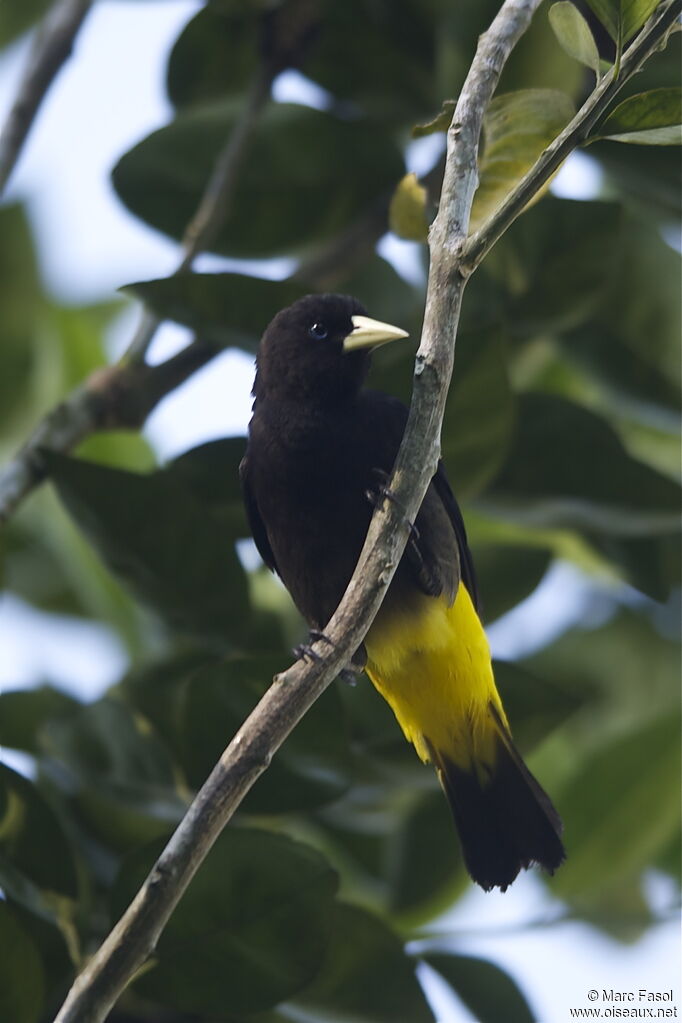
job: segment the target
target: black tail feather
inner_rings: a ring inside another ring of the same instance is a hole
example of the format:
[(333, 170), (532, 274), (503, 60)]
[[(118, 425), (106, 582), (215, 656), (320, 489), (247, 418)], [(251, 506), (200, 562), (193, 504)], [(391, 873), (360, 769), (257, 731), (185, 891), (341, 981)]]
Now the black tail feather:
[(457, 766), (439, 751), (432, 750), (432, 758), (452, 811), (461, 842), (465, 862), (472, 879), (486, 891), (499, 886), (503, 891), (514, 881), (520, 870), (536, 863), (550, 873), (554, 872), (565, 858), (565, 851), (560, 837), (562, 829), (560, 817), (549, 798), (522, 760), (495, 708), (490, 706), (496, 730), (496, 754), (494, 765), (488, 769), (479, 763), (477, 770), (467, 770)]

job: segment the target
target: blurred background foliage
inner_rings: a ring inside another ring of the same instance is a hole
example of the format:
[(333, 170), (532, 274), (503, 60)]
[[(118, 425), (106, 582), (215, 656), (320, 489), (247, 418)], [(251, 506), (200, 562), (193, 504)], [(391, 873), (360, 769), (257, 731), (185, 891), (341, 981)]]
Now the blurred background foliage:
[[(657, 919), (642, 882), (652, 868), (680, 881), (679, 700), (680, 487), (679, 257), (668, 242), (680, 228), (679, 150), (601, 140), (588, 148), (605, 173), (602, 197), (585, 202), (545, 196), (512, 227), (468, 285), (443, 436), (443, 458), (467, 518), (487, 622), (496, 620), (532, 594), (558, 558), (610, 585), (611, 615), (592, 628), (574, 628), (523, 661), (497, 663), (497, 677), (520, 745), (563, 812), (569, 859), (549, 885), (568, 915), (630, 942)], [(72, 456), (49, 456), (50, 485), (34, 495), (4, 530), (3, 588), (44, 612), (104, 622), (126, 647), (131, 667), (103, 698), (85, 704), (45, 679), (33, 689), (0, 694), (0, 745), (26, 754), (27, 776), (0, 765), (0, 1018), (22, 1023), (51, 1019), (79, 963), (96, 947), (129, 899), (207, 772), (304, 631), (281, 588), (237, 543), (248, 536), (236, 475), (244, 437), (210, 441), (163, 465), (140, 436), (113, 432), (90, 439)], [(119, 297), (85, 308), (59, 307), (43, 292), (26, 215), (19, 204), (0, 208), (0, 420), (3, 456), (8, 456), (42, 414), (106, 359), (104, 333), (124, 304), (136, 298), (216, 344), (252, 352), (273, 312), (314, 286), (355, 292), (374, 315), (419, 333), (425, 290), (375, 253), (389, 227), (418, 238), (434, 209), (443, 146), (432, 136), (432, 169), (395, 201), (414, 125), (429, 122), (460, 87), (480, 33), (498, 10), (497, 0), (348, 0), (344, 4), (214, 0), (192, 17), (169, 56), (167, 80), (174, 118), (121, 157), (112, 179), (122, 203), (150, 225), (180, 240), (261, 62), (297, 69), (320, 90), (321, 108), (270, 101), (260, 117), (215, 252), (248, 260), (287, 255), (299, 261), (287, 281), (262, 280), (252, 269), (131, 283)], [(310, 711), (220, 839), (162, 937), (152, 965), (135, 981), (112, 1020), (298, 1020), (427, 1021), (434, 1018), (414, 971), (420, 960), (436, 971), (480, 1021), (529, 1021), (534, 1014), (515, 982), (491, 962), (408, 943), (463, 893), (468, 883), (437, 782), (405, 744), (386, 705), (363, 678), (355, 689), (336, 683)], [(594, 73), (564, 52), (543, 7), (505, 69), (483, 152), (481, 202), (488, 212), (594, 86)], [(677, 86), (680, 36), (675, 35), (619, 97)], [(378, 352), (372, 384), (409, 399), (413, 345)], [(46, 4), (10, 4), (2, 28), (3, 44), (28, 27)], [(609, 35), (584, 4), (603, 66), (615, 56)]]

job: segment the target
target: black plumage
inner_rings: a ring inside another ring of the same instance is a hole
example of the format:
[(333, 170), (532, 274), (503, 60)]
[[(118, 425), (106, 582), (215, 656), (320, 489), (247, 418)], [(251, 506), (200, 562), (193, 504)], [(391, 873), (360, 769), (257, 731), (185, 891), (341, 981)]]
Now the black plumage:
[[(361, 304), (347, 295), (307, 296), (279, 313), (266, 329), (259, 348), (248, 447), (240, 469), (246, 509), (256, 545), (265, 563), (279, 574), (309, 627), (323, 630), (338, 605), (356, 565), (373, 510), (371, 495), (380, 492), (391, 472), (407, 421), (407, 408), (395, 398), (363, 388), (373, 344), (405, 333), (368, 319)], [(441, 463), (416, 518), (414, 530), (369, 636), (378, 651), (367, 673), (394, 710), (404, 732), (423, 759), (433, 761), (453, 811), (470, 873), (484, 887), (509, 885), (519, 869), (537, 861), (552, 871), (563, 859), (558, 815), (514, 748), (494, 682), (478, 611), (475, 575), (463, 520)], [(382, 651), (392, 635), (398, 649), (395, 659)], [(440, 748), (429, 731), (442, 733)]]

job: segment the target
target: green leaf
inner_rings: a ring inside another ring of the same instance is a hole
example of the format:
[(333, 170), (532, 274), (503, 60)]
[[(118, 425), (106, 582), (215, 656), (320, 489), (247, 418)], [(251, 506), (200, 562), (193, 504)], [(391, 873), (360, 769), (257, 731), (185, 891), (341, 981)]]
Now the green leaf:
[[(20, 894), (14, 892), (12, 882), (15, 871), (48, 894), (75, 898), (78, 892), (77, 879), (72, 851), (55, 812), (33, 783), (0, 763), (0, 885), (21, 901)], [(50, 856), (44, 855), (49, 848)]]
[[(297, 104), (272, 104), (266, 108), (256, 127), (225, 222), (213, 246), (213, 251), (237, 257), (271, 257), (278, 254), (293, 254), (332, 237), (371, 203), (390, 193), (404, 171), (401, 153), (384, 130), (363, 119), (346, 120)], [(189, 109), (168, 125), (145, 139), (121, 159), (112, 173), (115, 189), (127, 207), (144, 221), (175, 238), (181, 238), (197, 206), (216, 159), (239, 115), (241, 104), (223, 101)]]
[(38, 326), (45, 306), (41, 295), (30, 230), (22, 206), (12, 205), (0, 209), (0, 301), (3, 311), (0, 351), (0, 424), (5, 430), (26, 403), (32, 374), (35, 370), (38, 356)]
[(449, 908), (454, 898), (468, 883), (455, 830), (447, 803), (441, 791), (439, 789), (419, 795), (390, 838), (387, 873), (390, 909), (393, 913), (408, 914), (411, 923), (429, 920)]
[(429, 121), (422, 124), (415, 125), (412, 129), (412, 138), (421, 138), (435, 133), (447, 131), (452, 121), (456, 105), (455, 100), (445, 100), (439, 113)]
[[(625, 145), (610, 141), (596, 141), (589, 146), (589, 156), (597, 159), (606, 173), (604, 188), (616, 190), (629, 201), (631, 205), (652, 228), (672, 221), (678, 224), (682, 207), (682, 191), (680, 187), (680, 154), (677, 148), (669, 146)], [(664, 87), (678, 88), (680, 84), (680, 67), (682, 60), (682, 33), (674, 32), (669, 38), (665, 50), (654, 55), (624, 87), (618, 98), (619, 102), (631, 95)]]
[(621, 12), (623, 24), (623, 41), (626, 42), (642, 27), (660, 4), (660, 0), (620, 0)]
[(676, 712), (609, 743), (581, 764), (558, 800), (564, 822), (568, 859), (551, 882), (552, 889), (561, 896), (570, 896), (603, 889), (647, 867), (679, 831), (681, 798), (679, 772), (680, 739), (679, 716)]
[(133, 714), (121, 701), (105, 697), (95, 702), (84, 706), (68, 717), (47, 722), (42, 733), (41, 742), (43, 749), (72, 772), (76, 779), (87, 784), (131, 786), (142, 795), (145, 791), (163, 793), (174, 789), (173, 767), (163, 746), (152, 733), (147, 722)]
[[(467, 326), (461, 329), (457, 341), (457, 369), (449, 394), (442, 431), (442, 455), (451, 484), (458, 499), (466, 499), (480, 492), (500, 468), (512, 436), (515, 413), (515, 398), (510, 387), (506, 336), (498, 329), (488, 329), (480, 323), (470, 327), (467, 318)], [(396, 396), (409, 405), (414, 369), (414, 347), (409, 341), (402, 345), (386, 346), (377, 353), (369, 382), (371, 386)], [(389, 321), (410, 326), (409, 321), (389, 316)], [(415, 326), (415, 337), (419, 337), (420, 325)], [(475, 323), (476, 314), (467, 314)]]
[(623, 212), (618, 204), (598, 201), (584, 202), (548, 197), (543, 203), (518, 220), (502, 243), (499, 268), (509, 292), (505, 316), (514, 335), (524, 339), (538, 333), (566, 331), (584, 322), (598, 310), (613, 288), (619, 288), (618, 267), (628, 241)]
[(74, 451), (75, 457), (116, 468), (120, 468), (138, 472), (147, 472), (157, 467), (157, 462), (152, 447), (142, 435), (128, 431), (109, 430), (93, 434), (75, 447)]
[(45, 994), (45, 977), (40, 955), (34, 943), (9, 906), (0, 900), (0, 946), (3, 951), (0, 957), (0, 1018), (9, 1023), (37, 1023), (42, 1014)]
[(610, 937), (622, 942), (633, 944), (644, 936), (647, 929), (656, 923), (656, 919), (648, 902), (644, 889), (644, 879), (640, 876), (624, 878), (614, 883), (609, 883), (602, 888), (572, 897), (569, 902), (572, 915), (586, 921), (592, 926), (598, 928)]
[[(315, 977), (324, 961), (331, 923), (332, 902), (337, 886), (337, 875), (317, 851), (280, 834), (229, 827), (217, 840), (168, 923), (156, 947), (154, 965), (135, 982), (134, 989), (144, 997), (180, 1011), (224, 1019), (227, 1006), (232, 1014), (260, 1012), (297, 993)], [(116, 919), (129, 903), (161, 851), (162, 842), (134, 852), (125, 862), (112, 893), (112, 914)]]
[(665, 535), (649, 537), (630, 537), (593, 536), (590, 541), (607, 559), (618, 565), (624, 579), (640, 591), (656, 601), (665, 602), (680, 585), (682, 562), (682, 538), (679, 531)]
[[(442, 454), (452, 486), (458, 498), (467, 497), (479, 492), (495, 474), (504, 458), (512, 435), (515, 416), (515, 399), (510, 386), (507, 364), (507, 349), (504, 336), (497, 330), (480, 330), (475, 333), (462, 332), (458, 338), (458, 368), (450, 393), (444, 419), (442, 437)], [(476, 423), (476, 429), (471, 428), (471, 423)]]
[[(484, 119), (484, 139), (483, 154), (479, 161), (479, 186), (475, 194), (470, 218), (470, 232), (477, 230), (499, 207), (521, 179), (530, 169), (550, 142), (559, 134), (574, 114), (574, 104), (565, 93), (548, 89), (528, 89), (497, 96), (490, 103)], [(534, 201), (540, 198), (542, 193), (538, 193)]]
[(596, 138), (607, 139), (615, 141), (653, 145), (682, 145), (682, 90), (678, 88), (660, 88), (629, 97), (617, 106), (601, 124)]
[(206, 442), (181, 454), (170, 463), (169, 471), (201, 501), (215, 509), (220, 509), (230, 524), (230, 537), (242, 537), (248, 535), (248, 527), (244, 509), (238, 472), (240, 463), (246, 450), (246, 439), (242, 437), (228, 437)]
[(617, 616), (598, 629), (573, 629), (526, 662), (524, 666), (536, 676), (569, 693), (593, 693), (588, 715), (581, 715), (579, 732), (580, 748), (572, 753), (575, 758), (584, 747), (602, 746), (606, 739), (640, 727), (655, 715), (666, 710), (672, 715), (678, 712), (679, 672), (680, 654), (679, 643), (663, 637), (644, 616), (623, 608)]
[(580, 12), (570, 0), (561, 0), (550, 7), (549, 18), (552, 28), (564, 51), (581, 63), (593, 70), (598, 77), (600, 73), (600, 58), (597, 46), (588, 23)]
[(599, 691), (584, 681), (559, 679), (548, 673), (540, 675), (517, 663), (494, 660), (495, 679), (509, 719), (516, 745), (525, 753), (545, 740), (553, 730), (560, 726), (585, 705), (596, 699)]
[[(560, 44), (544, 11), (540, 11), (532, 19), (529, 27), (515, 46), (503, 71), (498, 89), (500, 93), (512, 92), (520, 89), (533, 88), (557, 89), (571, 97), (574, 102), (581, 102), (585, 94), (585, 80), (583, 68), (565, 52)], [(497, 8), (489, 4), (485, 7), (478, 3), (479, 19), (486, 17), (487, 21), (481, 25), (481, 30), (486, 29), (497, 12)]]
[[(224, 347), (235, 346), (254, 353), (264, 329), (277, 312), (316, 288), (294, 279), (274, 281), (237, 273), (219, 273), (209, 274), (187, 273), (181, 275), (127, 285), (123, 290), (141, 298), (160, 316), (186, 325), (217, 346)], [(375, 316), (392, 317), (392, 322), (402, 322), (406, 316), (413, 317), (423, 304), (421, 296), (402, 279), (384, 259), (374, 255), (349, 275), (342, 266), (337, 270), (330, 268), (328, 280), (324, 287), (356, 295)]]
[(60, 503), (52, 488), (37, 491), (22, 512), (21, 518), (10, 525), (10, 535), (20, 522), (27, 532), (20, 531), (21, 545), (14, 557), (8, 558), (8, 585), (23, 598), (45, 610), (91, 617), (113, 627), (131, 654), (138, 654), (145, 648), (149, 638), (149, 622), (142, 620), (138, 608), (104, 566)]
[(674, 878), (680, 884), (682, 884), (682, 831), (680, 831), (664, 850), (662, 850), (656, 861), (656, 866)]
[(398, 185), (392, 197), (389, 212), (389, 225), (391, 230), (403, 239), (421, 242), (426, 242), (428, 238), (428, 221), (426, 213), (427, 193), (425, 188), (419, 184), (417, 177), (413, 172), (404, 176)]
[[(511, 439), (515, 414), (515, 398), (510, 387), (506, 338), (499, 329), (487, 329), (479, 322), (477, 328), (469, 327), (467, 318), (467, 327), (460, 330), (457, 343), (458, 370), (454, 376), (447, 403), (442, 433), (442, 454), (451, 484), (458, 499), (466, 499), (482, 490), (499, 469)], [(409, 404), (414, 368), (414, 347), (408, 342), (403, 345), (387, 346), (377, 353), (369, 382), (371, 386), (396, 396)], [(389, 321), (410, 325), (409, 321), (389, 317)], [(415, 327), (415, 335), (419, 337), (420, 323)]]
[[(302, 45), (295, 45), (293, 54), (286, 53), (284, 58), (342, 102), (351, 103), (380, 122), (400, 123), (424, 111), (434, 102), (437, 72), (438, 29), (433, 10), (414, 0), (395, 0), (390, 4), (358, 0), (353, 5), (323, 4), (319, 5), (283, 4), (277, 10), (278, 25), (270, 12), (263, 18), (263, 4), (210, 5), (191, 20), (174, 47), (169, 63), (168, 90), (175, 105), (195, 103), (233, 95), (245, 89), (255, 70), (259, 53), (265, 48), (271, 51), (273, 31), (290, 38), (303, 35)], [(357, 25), (362, 23), (362, 55), (349, 60), (349, 55), (358, 51)], [(280, 22), (289, 15), (289, 25)], [(370, 52), (372, 60), (363, 59)]]
[(494, 621), (509, 611), (532, 593), (540, 583), (551, 561), (551, 552), (546, 548), (504, 543), (487, 542), (471, 544), (482, 607), (483, 617), (486, 622)]
[(231, 9), (212, 3), (198, 12), (189, 22), (176, 41), (170, 55), (167, 70), (167, 90), (170, 100), (176, 107), (239, 94), (246, 88), (257, 65), (259, 40), (259, 12), (256, 4), (231, 5)]
[[(329, 689), (311, 708), (277, 754), (272, 765), (247, 796), (243, 805), (244, 812), (273, 814), (310, 809), (338, 798), (348, 788), (350, 760), (343, 708), (336, 689)], [(183, 762), (190, 784), (197, 787), (202, 784), (227, 744), (271, 684), (274, 675), (288, 665), (291, 657), (273, 656), (229, 659), (193, 670), (185, 685), (182, 718)]]
[(67, 509), (110, 568), (131, 585), (135, 592), (173, 625), (201, 635), (241, 644), (248, 634), (250, 610), (244, 574), (234, 549), (234, 536), (227, 531), (225, 518), (214, 514), (183, 484), (181, 475), (168, 468), (143, 476), (45, 451), (50, 474)]
[[(416, 977), (414, 961), (407, 955), (399, 938), (376, 916), (361, 908), (342, 903), (333, 906), (325, 958), (315, 979), (290, 1006), (292, 1012), (302, 1009), (308, 1018), (351, 1020), (355, 1023), (394, 1023), (399, 1019), (417, 1023), (432, 1023), (434, 1018)], [(282, 1009), (286, 1018), (289, 1008), (286, 1004)]]
[(507, 1023), (534, 1023), (536, 1018), (524, 995), (515, 982), (504, 970), (489, 961), (474, 957), (441, 953), (429, 953), (423, 957), (425, 962), (440, 974), (454, 990), (458, 997), (467, 1007), (479, 1023), (498, 1023), (502, 1019)]
[(0, 745), (33, 753), (39, 752), (38, 732), (47, 720), (70, 714), (79, 706), (78, 701), (60, 690), (48, 685), (43, 685), (29, 690), (5, 690), (0, 693)]
[(539, 527), (573, 527), (590, 533), (629, 536), (660, 535), (676, 528), (680, 497), (679, 485), (628, 455), (613, 429), (600, 417), (567, 400), (546, 394), (530, 393), (521, 397), (516, 430), (506, 462), (482, 503), (484, 510), (502, 512), (507, 518)]
[(620, 38), (624, 44), (643, 26), (658, 5), (659, 0), (587, 0), (588, 4), (612, 37), (617, 43)]
[[(59, 994), (67, 991), (74, 978), (74, 965), (67, 948), (67, 944), (63, 935), (55, 924), (47, 921), (33, 914), (13, 900), (9, 900), (8, 904), (14, 917), (28, 936), (37, 951), (42, 964), (45, 991), (49, 993), (50, 1008), (55, 1011), (57, 1007), (54, 1003), (55, 993)], [(74, 940), (71, 944), (72, 953), (78, 954), (78, 940), (75, 936), (75, 928), (70, 927), (70, 936), (74, 936)], [(46, 1020), (45, 1007), (40, 1019)], [(5, 982), (0, 982), (3, 988)]]
[[(438, 100), (438, 72), (444, 74), (444, 50), (451, 42), (452, 26), (434, 16), (434, 7), (419, 0), (394, 0), (378, 3), (368, 0), (357, 0), (352, 4), (327, 4), (317, 40), (301, 63), (302, 72), (338, 99), (355, 105), (377, 123), (402, 124), (424, 115)], [(358, 25), (362, 25), (362, 39), (358, 40)], [(460, 32), (466, 30), (461, 17)]]
[(272, 281), (236, 273), (220, 273), (210, 274), (186, 273), (178, 276), (130, 284), (123, 290), (134, 294), (143, 300), (159, 315), (190, 327), (207, 340), (222, 347), (236, 347), (255, 352), (264, 329), (276, 313), (310, 291), (304, 284), (288, 281)]
[[(597, 381), (615, 413), (631, 417), (647, 425), (657, 425), (665, 431), (676, 434), (682, 402), (682, 390), (678, 382), (656, 358), (656, 353), (646, 346), (646, 339), (628, 326), (624, 316), (616, 314), (616, 318), (610, 320), (606, 303), (595, 319), (560, 337), (561, 349), (568, 362), (575, 364)], [(635, 304), (648, 301), (652, 306), (658, 296), (660, 300), (658, 310), (653, 314), (663, 325), (669, 298), (661, 289), (660, 295), (632, 299), (627, 295), (622, 306), (634, 309)], [(663, 350), (665, 338), (660, 335), (656, 338), (656, 347)], [(676, 318), (676, 312), (670, 303), (671, 320)], [(674, 474), (680, 461), (676, 459), (673, 470)]]
[(177, 794), (174, 768), (167, 751), (144, 719), (135, 715), (121, 702), (107, 697), (82, 708), (70, 717), (47, 721), (40, 736), (43, 752), (58, 763), (68, 778), (83, 817), (102, 839), (120, 850), (165, 832), (169, 825), (179, 821), (187, 805)]
[[(220, 658), (197, 649), (133, 669), (122, 682), (124, 697), (152, 723), (185, 772), (190, 785), (201, 785), (228, 743), (270, 685), (274, 675), (290, 663), (291, 653)], [(348, 788), (351, 763), (345, 711), (337, 690), (331, 687), (316, 701), (277, 754), (268, 770), (245, 798), (243, 808), (247, 813), (276, 814), (318, 806), (337, 798)]]
[(590, 374), (609, 398), (614, 412), (678, 433), (682, 371), (679, 340), (682, 329), (680, 300), (680, 256), (665, 243), (656, 228), (628, 215), (622, 221), (619, 246), (608, 256), (610, 269), (598, 305), (594, 306), (589, 320), (566, 325), (576, 328), (557, 335), (565, 358)]
[(44, 15), (50, 6), (50, 0), (7, 0), (2, 6), (2, 12), (0, 18), (0, 47), (4, 47), (11, 43), (25, 32)]

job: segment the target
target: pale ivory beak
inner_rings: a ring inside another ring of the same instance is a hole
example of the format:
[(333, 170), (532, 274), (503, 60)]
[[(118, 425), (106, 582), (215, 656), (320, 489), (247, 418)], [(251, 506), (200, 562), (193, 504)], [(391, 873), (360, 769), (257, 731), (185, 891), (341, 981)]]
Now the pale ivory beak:
[(352, 315), (353, 331), (343, 340), (343, 348), (345, 352), (366, 348), (373, 348), (382, 344), (409, 336), (407, 332), (395, 326), (360, 315)]

